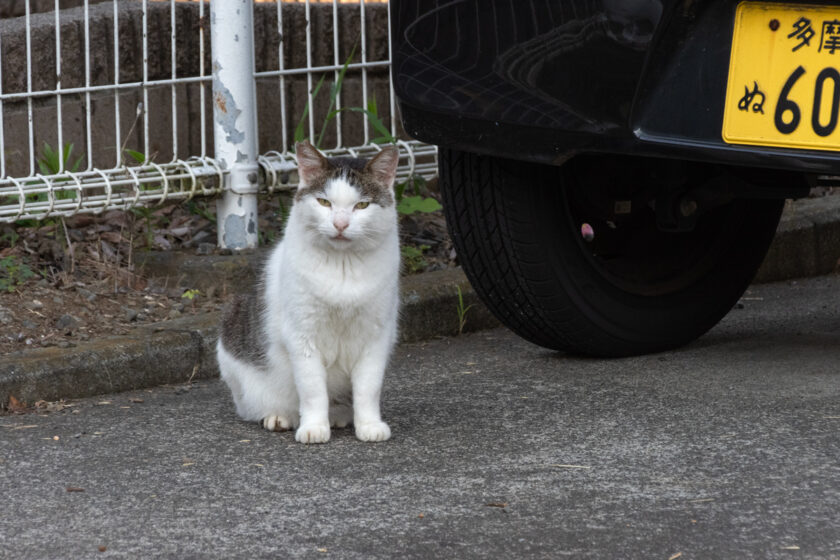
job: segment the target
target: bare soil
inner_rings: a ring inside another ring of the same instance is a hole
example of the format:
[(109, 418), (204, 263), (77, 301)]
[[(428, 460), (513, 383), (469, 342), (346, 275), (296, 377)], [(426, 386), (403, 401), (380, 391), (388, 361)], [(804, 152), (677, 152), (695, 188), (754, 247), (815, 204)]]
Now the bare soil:
[[(144, 251), (189, 251), (201, 254), (216, 254), (215, 203), (211, 200), (201, 200), (145, 210), (107, 212), (100, 215), (79, 215), (64, 219), (52, 219), (42, 222), (0, 226), (0, 356), (33, 348), (50, 346), (69, 347), (91, 338), (127, 334), (137, 326), (221, 309), (228, 294), (211, 290), (202, 294), (170, 287), (163, 282), (149, 277), (136, 266), (137, 256)], [(456, 257), (440, 211), (429, 214), (418, 214), (401, 217), (402, 245), (418, 250), (421, 255), (404, 257), (406, 273), (414, 273), (454, 266)], [(276, 197), (260, 201), (260, 230), (266, 245), (280, 237), (288, 201)]]

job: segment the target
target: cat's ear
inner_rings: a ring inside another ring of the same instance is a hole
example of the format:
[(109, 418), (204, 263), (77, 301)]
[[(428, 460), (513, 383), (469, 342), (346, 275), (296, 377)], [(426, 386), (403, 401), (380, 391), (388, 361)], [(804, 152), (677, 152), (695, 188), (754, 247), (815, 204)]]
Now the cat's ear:
[(298, 165), (299, 176), (301, 185), (310, 185), (328, 169), (328, 160), (307, 140), (295, 144), (295, 152)]
[(397, 147), (393, 146), (389, 146), (382, 149), (382, 151), (370, 160), (365, 167), (365, 171), (381, 186), (388, 189), (391, 189), (395, 180), (397, 167), (399, 158), (399, 151)]

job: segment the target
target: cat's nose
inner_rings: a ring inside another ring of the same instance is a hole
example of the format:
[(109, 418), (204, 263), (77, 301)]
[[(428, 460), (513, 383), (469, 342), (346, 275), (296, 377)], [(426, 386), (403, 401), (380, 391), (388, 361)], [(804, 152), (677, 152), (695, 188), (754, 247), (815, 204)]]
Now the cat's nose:
[(349, 222), (345, 217), (337, 217), (333, 219), (333, 224), (335, 228), (339, 233), (344, 233), (342, 232), (348, 228)]

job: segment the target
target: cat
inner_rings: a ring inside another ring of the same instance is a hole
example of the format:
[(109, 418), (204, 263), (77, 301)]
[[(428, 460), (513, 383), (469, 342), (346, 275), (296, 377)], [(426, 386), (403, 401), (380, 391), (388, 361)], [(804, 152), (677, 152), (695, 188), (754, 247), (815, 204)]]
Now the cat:
[(397, 337), (400, 253), (394, 184), (399, 155), (397, 147), (386, 147), (369, 161), (356, 158), (327, 158), (307, 141), (295, 145), (300, 180), (282, 239), (271, 251), (255, 294), (234, 297), (223, 313), (217, 356), (222, 379), (229, 385), (238, 415), (248, 421), (260, 421), (265, 429), (273, 431), (296, 429), (295, 440), (304, 443), (324, 443), (330, 439), (331, 426), (341, 428), (352, 424), (357, 438), (363, 441), (386, 441), (391, 435), (389, 426), (380, 417), (380, 396), (385, 369)]

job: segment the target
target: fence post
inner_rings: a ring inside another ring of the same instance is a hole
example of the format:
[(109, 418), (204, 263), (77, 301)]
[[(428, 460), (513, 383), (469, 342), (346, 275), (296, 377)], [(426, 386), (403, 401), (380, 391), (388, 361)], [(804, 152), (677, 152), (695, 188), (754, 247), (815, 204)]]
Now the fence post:
[(253, 48), (253, 0), (210, 0), (210, 12), (215, 159), (225, 171), (225, 191), (217, 203), (218, 246), (222, 248), (238, 249), (255, 248), (258, 243), (257, 195), (259, 184), (259, 167), (257, 163), (257, 130)]

